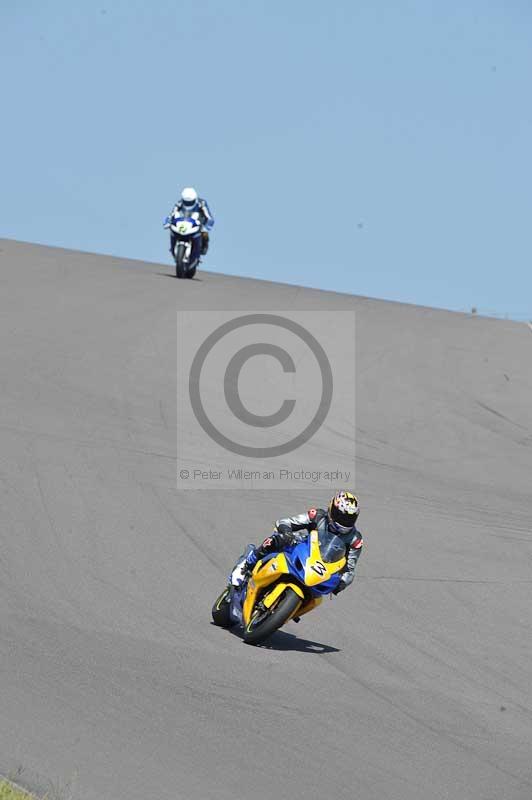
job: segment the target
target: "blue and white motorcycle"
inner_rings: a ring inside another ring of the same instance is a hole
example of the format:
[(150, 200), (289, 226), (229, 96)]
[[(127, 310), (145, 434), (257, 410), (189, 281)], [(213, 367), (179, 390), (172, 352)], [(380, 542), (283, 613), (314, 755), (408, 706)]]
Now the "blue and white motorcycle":
[(200, 260), (201, 250), (201, 224), (197, 216), (194, 212), (189, 217), (181, 216), (173, 216), (165, 220), (165, 227), (169, 227), (171, 234), (171, 250), (174, 258), (177, 278), (193, 278)]

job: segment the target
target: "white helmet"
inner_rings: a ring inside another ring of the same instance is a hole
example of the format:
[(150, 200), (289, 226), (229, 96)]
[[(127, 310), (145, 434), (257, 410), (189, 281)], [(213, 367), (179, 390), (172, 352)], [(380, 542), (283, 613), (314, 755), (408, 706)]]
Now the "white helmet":
[(195, 189), (191, 187), (187, 187), (182, 190), (181, 197), (182, 204), (185, 210), (191, 212), (195, 210), (197, 206), (198, 201), (198, 197), (197, 193)]

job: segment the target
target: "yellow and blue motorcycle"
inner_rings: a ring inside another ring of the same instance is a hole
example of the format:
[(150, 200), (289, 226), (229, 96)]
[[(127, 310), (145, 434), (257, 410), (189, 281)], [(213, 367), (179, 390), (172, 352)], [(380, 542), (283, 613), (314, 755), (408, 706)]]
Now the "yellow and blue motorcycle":
[(217, 599), (212, 609), (212, 617), (215, 624), (227, 628), (239, 625), (243, 628), (244, 642), (251, 644), (261, 643), (289, 620), (300, 617), (317, 607), (322, 601), (324, 596), (333, 592), (340, 582), (341, 573), (346, 564), (346, 547), (340, 538), (328, 531), (320, 532), (312, 530), (304, 540), (281, 552), (268, 554), (257, 562), (248, 580), (237, 587), (229, 585)]

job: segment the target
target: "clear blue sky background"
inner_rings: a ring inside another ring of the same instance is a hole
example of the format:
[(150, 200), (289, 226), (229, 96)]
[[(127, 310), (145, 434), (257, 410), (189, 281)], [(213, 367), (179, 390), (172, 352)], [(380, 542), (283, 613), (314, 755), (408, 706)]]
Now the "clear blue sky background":
[(477, 307), (532, 318), (532, 6), (529, 0), (409, 0), (330, 0), (202, 0), (197, 2), (126, 0), (0, 0), (1, 150), (0, 236), (170, 263), (162, 221), (183, 185), (193, 184), (210, 202), (216, 218), (212, 247), (205, 268), (453, 309)]

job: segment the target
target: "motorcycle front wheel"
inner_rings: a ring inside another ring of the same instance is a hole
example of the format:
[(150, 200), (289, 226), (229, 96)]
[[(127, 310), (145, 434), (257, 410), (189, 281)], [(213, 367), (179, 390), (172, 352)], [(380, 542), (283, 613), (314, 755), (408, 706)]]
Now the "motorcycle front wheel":
[(177, 278), (183, 278), (187, 277), (186, 270), (186, 266), (184, 262), (185, 252), (185, 244), (179, 243), (175, 251), (175, 255), (176, 275)]
[(244, 631), (243, 639), (248, 644), (258, 644), (262, 642), (270, 636), (286, 622), (295, 612), (300, 605), (302, 601), (298, 594), (288, 587), (278, 602), (273, 608), (265, 612), (258, 610), (254, 612), (250, 621)]

